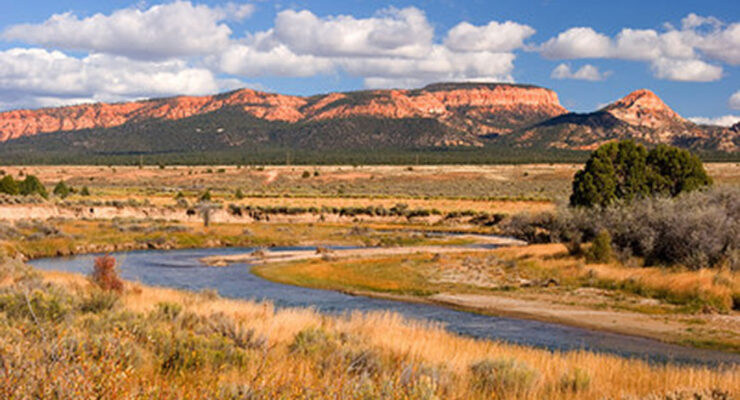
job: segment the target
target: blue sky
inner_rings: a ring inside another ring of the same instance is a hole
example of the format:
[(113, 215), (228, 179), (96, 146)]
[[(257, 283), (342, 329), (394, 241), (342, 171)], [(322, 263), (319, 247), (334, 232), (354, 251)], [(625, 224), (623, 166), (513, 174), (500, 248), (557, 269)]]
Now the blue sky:
[(117, 101), (182, 94), (207, 94), (245, 86), (282, 93), (301, 95), (379, 87), (414, 87), (441, 80), (509, 81), (536, 84), (556, 90), (564, 107), (574, 111), (591, 111), (638, 88), (650, 88), (684, 117), (724, 118), (724, 124), (740, 118), (740, 7), (736, 1), (496, 1), (462, 1), (443, 0), (411, 1), (197, 1), (68, 1), (28, 0), (13, 3), (8, 2), (0, 16), (0, 109), (27, 108), (94, 101)]

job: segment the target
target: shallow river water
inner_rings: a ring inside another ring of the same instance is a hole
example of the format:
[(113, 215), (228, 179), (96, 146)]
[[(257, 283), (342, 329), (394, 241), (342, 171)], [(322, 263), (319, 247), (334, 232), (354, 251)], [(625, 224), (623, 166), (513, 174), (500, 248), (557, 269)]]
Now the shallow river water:
[[(125, 279), (140, 282), (144, 284), (191, 290), (215, 289), (224, 297), (271, 301), (278, 307), (312, 307), (321, 312), (338, 314), (356, 311), (376, 311), (387, 310), (399, 313), (410, 319), (428, 320), (443, 323), (449, 331), (468, 336), (491, 339), (561, 351), (582, 349), (644, 359), (654, 362), (673, 362), (710, 365), (726, 363), (740, 364), (740, 355), (667, 344), (654, 340), (624, 335), (589, 330), (557, 324), (520, 319), (495, 317), (460, 311), (432, 305), (418, 304), (348, 295), (336, 292), (291, 286), (267, 281), (251, 273), (248, 265), (240, 264), (217, 268), (200, 264), (199, 259), (206, 256), (242, 253), (253, 250), (242, 248), (222, 249), (192, 249), (163, 251), (151, 250), (112, 254), (119, 260), (121, 274)], [(33, 260), (29, 263), (40, 269), (87, 273), (92, 269), (94, 255), (76, 256)], [(304, 247), (273, 248), (271, 251), (309, 249)]]

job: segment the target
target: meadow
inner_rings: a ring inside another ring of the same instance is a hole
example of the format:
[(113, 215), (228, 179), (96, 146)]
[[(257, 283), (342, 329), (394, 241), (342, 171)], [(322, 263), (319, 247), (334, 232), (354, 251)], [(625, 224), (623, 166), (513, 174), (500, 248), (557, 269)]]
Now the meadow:
[(729, 399), (738, 396), (740, 373), (736, 366), (715, 368), (648, 364), (642, 361), (580, 351), (561, 353), (456, 336), (433, 324), (409, 321), (390, 313), (353, 314), (342, 317), (328, 317), (306, 309), (276, 309), (273, 305), (224, 299), (212, 292), (190, 293), (125, 282), (121, 291), (107, 290), (98, 281), (71, 274), (47, 272), (40, 274), (12, 260), (3, 261), (0, 295), (0, 345), (4, 351), (0, 371), (0, 393), (7, 399), (46, 398), (200, 398), (237, 399), (249, 398), (458, 399), (494, 398), (515, 399), (657, 399), (690, 398)]
[[(193, 293), (124, 282), (122, 290), (106, 290), (93, 280), (74, 274), (34, 271), (23, 263), (29, 258), (151, 249), (234, 247), (318, 246), (322, 257), (287, 263), (267, 263), (252, 268), (257, 275), (278, 282), (409, 301), (419, 301), (481, 313), (543, 320), (660, 339), (689, 346), (740, 353), (740, 276), (728, 263), (695, 270), (684, 265), (648, 265), (643, 256), (613, 257), (608, 261), (588, 260), (592, 237), (580, 237), (577, 246), (569, 242), (445, 253), (392, 254), (342, 259), (325, 246), (357, 246), (383, 250), (407, 246), (443, 246), (454, 248), (480, 243), (475, 237), (439, 235), (443, 232), (511, 235), (535, 240), (555, 238), (552, 215), (560, 215), (578, 164), (534, 164), (482, 166), (5, 166), (0, 172), (19, 178), (35, 174), (50, 191), (61, 180), (75, 190), (67, 196), (0, 196), (0, 349), (0, 398), (391, 398), (628, 399), (737, 398), (740, 381), (738, 366), (705, 367), (658, 364), (583, 351), (557, 352), (457, 336), (438, 325), (409, 320), (392, 313), (357, 313), (341, 317), (327, 316), (310, 309), (278, 309), (272, 304), (224, 299), (213, 291)], [(740, 168), (732, 162), (705, 166), (719, 188), (740, 188)], [(208, 218), (204, 218), (203, 203), (209, 204)], [(586, 311), (595, 318), (576, 317)]]

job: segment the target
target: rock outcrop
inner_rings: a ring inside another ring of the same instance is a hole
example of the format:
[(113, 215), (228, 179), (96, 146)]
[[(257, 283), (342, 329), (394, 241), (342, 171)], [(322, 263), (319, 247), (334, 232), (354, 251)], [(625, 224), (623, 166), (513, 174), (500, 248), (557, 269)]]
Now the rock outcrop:
[(0, 141), (44, 133), (115, 127), (128, 123), (159, 119), (176, 120), (207, 113), (227, 107), (239, 107), (247, 114), (264, 120), (288, 122), (315, 121), (362, 116), (367, 117), (399, 119), (410, 118), (431, 118), (457, 129), (472, 129), (476, 134), (507, 133), (519, 125), (533, 123), (567, 112), (559, 103), (556, 94), (550, 90), (532, 86), (497, 84), (446, 84), (430, 86), (419, 90), (380, 90), (330, 94), (308, 97), (280, 95), (245, 89), (214, 96), (193, 97), (189, 96), (114, 104), (100, 103), (34, 110), (19, 110), (0, 113)]
[(632, 139), (649, 144), (670, 144), (688, 148), (716, 150), (731, 152), (740, 150), (740, 136), (736, 130), (714, 126), (700, 126), (682, 117), (669, 107), (652, 91), (645, 89), (635, 91), (595, 112), (584, 114), (564, 114), (521, 131), (513, 140), (520, 146), (540, 146), (579, 150), (592, 150), (604, 143), (613, 140)]
[(34, 110), (19, 110), (0, 113), (0, 156), (17, 158), (26, 153), (41, 157), (45, 154), (68, 157), (96, 154), (199, 153), (241, 149), (247, 151), (270, 148), (310, 150), (383, 149), (477, 146), (522, 147), (591, 150), (608, 141), (630, 139), (649, 144), (667, 143), (687, 148), (733, 152), (740, 150), (740, 124), (730, 128), (697, 125), (681, 117), (649, 89), (638, 90), (593, 113), (581, 114), (570, 113), (560, 105), (557, 94), (551, 90), (531, 85), (484, 83), (440, 83), (413, 90), (373, 90), (325, 94), (306, 97), (275, 94), (246, 89), (210, 96), (186, 96), (113, 104), (100, 103)]

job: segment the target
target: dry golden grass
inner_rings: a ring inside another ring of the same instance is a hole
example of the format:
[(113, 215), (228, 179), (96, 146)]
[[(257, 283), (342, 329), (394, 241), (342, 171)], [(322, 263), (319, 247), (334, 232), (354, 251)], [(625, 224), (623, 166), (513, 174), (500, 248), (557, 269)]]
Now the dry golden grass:
[[(136, 285), (134, 290), (128, 290), (122, 300), (126, 309), (138, 312), (148, 312), (161, 302), (183, 304), (187, 310), (203, 315), (222, 312), (268, 338), (272, 348), (263, 372), (265, 380), (259, 384), (292, 387), (297, 384), (296, 393), (301, 393), (303, 389), (312, 388), (329, 397), (328, 393), (346, 393), (341, 398), (359, 398), (356, 392), (344, 392), (336, 387), (354, 385), (347, 376), (319, 376), (304, 359), (297, 358), (286, 349), (298, 333), (308, 328), (319, 327), (327, 332), (348, 334), (359, 339), (362, 344), (398, 360), (411, 360), (424, 365), (433, 366), (451, 377), (444, 385), (444, 392), (435, 393), (451, 399), (484, 398), (470, 389), (470, 365), (483, 359), (513, 358), (537, 371), (539, 377), (530, 391), (516, 397), (526, 399), (620, 399), (624, 396), (646, 396), (650, 394), (661, 394), (683, 388), (699, 390), (717, 388), (726, 390), (734, 397), (740, 395), (740, 370), (737, 366), (723, 369), (666, 365), (650, 365), (641, 361), (581, 351), (562, 353), (462, 337), (448, 333), (439, 325), (408, 321), (394, 313), (355, 313), (346, 317), (328, 317), (306, 309), (275, 309), (271, 304), (221, 299), (212, 299), (196, 294), (167, 289)], [(576, 393), (561, 390), (559, 383), (565, 373), (577, 369), (585, 370), (590, 378), (590, 385)], [(47, 280), (73, 287), (87, 285), (83, 277), (61, 273), (44, 273)], [(246, 377), (224, 372), (218, 379), (222, 381), (242, 382)]]
[(493, 252), (512, 259), (530, 260), (536, 267), (556, 272), (563, 278), (573, 280), (581, 280), (591, 278), (602, 281), (599, 285), (630, 291), (648, 297), (660, 298), (676, 303), (689, 302), (693, 299), (702, 299), (710, 305), (721, 307), (724, 311), (733, 309), (733, 297), (740, 297), (740, 273), (724, 269), (703, 269), (695, 271), (657, 267), (626, 267), (615, 261), (607, 264), (584, 264), (568, 256), (565, 246), (558, 244), (548, 244), (546, 245), (532, 245), (524, 247), (500, 249)]
[[(570, 256), (562, 244), (546, 244), (442, 254), (423, 253), (400, 255), (386, 254), (354, 259), (320, 259), (253, 266), (252, 272), (264, 278), (286, 284), (385, 296), (411, 296), (420, 301), (441, 302), (475, 311), (523, 317), (652, 337), (670, 342), (737, 352), (740, 348), (740, 320), (736, 309), (740, 291), (740, 274), (726, 270), (687, 271), (653, 267), (646, 268), (626, 267), (616, 262), (605, 264), (588, 264), (582, 259)], [(583, 312), (595, 312), (590, 319), (582, 319)]]

